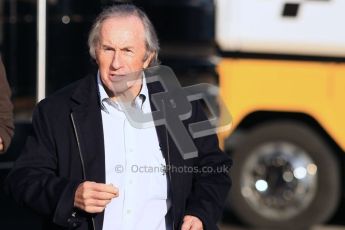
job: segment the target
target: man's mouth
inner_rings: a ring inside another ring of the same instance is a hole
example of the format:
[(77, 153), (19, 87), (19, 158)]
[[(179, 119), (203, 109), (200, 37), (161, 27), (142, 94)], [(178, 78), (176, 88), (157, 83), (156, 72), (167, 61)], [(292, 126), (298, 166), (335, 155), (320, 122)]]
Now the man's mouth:
[(124, 79), (126, 75), (124, 74), (109, 74), (110, 80), (113, 81), (120, 81)]

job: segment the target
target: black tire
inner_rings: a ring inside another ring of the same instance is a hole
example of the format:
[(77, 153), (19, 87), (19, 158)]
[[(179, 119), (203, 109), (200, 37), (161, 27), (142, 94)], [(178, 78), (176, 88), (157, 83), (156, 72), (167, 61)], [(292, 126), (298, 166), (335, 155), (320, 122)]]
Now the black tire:
[[(234, 149), (233, 154), (234, 165), (231, 172), (233, 183), (232, 189), (227, 202), (231, 204), (231, 209), (243, 222), (256, 227), (261, 227), (275, 229), (307, 229), (308, 226), (323, 223), (329, 219), (335, 211), (340, 200), (340, 168), (335, 157), (335, 153), (331, 149), (319, 135), (307, 126), (300, 122), (286, 121), (274, 122), (265, 123), (256, 127), (247, 134), (243, 138), (239, 145)], [(241, 187), (244, 183), (242, 177), (245, 173), (244, 166), (249, 159), (255, 159), (255, 156), (251, 156), (256, 149), (266, 143), (283, 142), (296, 146), (304, 151), (317, 167), (317, 171), (316, 184), (313, 197), (309, 201), (304, 209), (298, 211), (298, 215), (293, 215), (288, 218), (270, 218), (270, 216), (263, 216), (261, 210), (253, 207), (248, 200), (244, 196)]]

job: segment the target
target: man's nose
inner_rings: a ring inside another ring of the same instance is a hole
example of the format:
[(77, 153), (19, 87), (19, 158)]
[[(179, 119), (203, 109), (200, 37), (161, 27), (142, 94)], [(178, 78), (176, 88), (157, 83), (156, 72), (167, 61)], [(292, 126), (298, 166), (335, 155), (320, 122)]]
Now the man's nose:
[(123, 61), (122, 58), (121, 53), (117, 51), (116, 53), (115, 51), (112, 62), (112, 67), (115, 69), (120, 69), (122, 66)]

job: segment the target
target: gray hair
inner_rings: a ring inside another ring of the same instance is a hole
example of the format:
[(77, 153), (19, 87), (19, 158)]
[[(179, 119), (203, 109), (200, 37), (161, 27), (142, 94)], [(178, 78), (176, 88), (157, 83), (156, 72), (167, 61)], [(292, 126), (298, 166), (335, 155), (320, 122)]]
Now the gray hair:
[(150, 54), (154, 54), (149, 64), (149, 66), (159, 65), (158, 55), (159, 49), (159, 43), (157, 35), (153, 25), (146, 14), (140, 9), (134, 5), (130, 4), (120, 4), (118, 5), (114, 5), (107, 8), (102, 11), (96, 19), (89, 34), (88, 43), (89, 48), (89, 52), (92, 58), (96, 60), (96, 47), (99, 43), (100, 29), (103, 22), (107, 19), (115, 17), (135, 16), (139, 18), (142, 22), (144, 27), (145, 33), (146, 52), (145, 57), (145, 61), (149, 56)]

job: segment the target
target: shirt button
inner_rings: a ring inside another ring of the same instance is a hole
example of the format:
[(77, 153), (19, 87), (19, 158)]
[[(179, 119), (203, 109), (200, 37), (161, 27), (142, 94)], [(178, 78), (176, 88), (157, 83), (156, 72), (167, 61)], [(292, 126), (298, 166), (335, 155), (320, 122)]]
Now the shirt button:
[(128, 215), (131, 214), (131, 210), (128, 209), (127, 212)]

